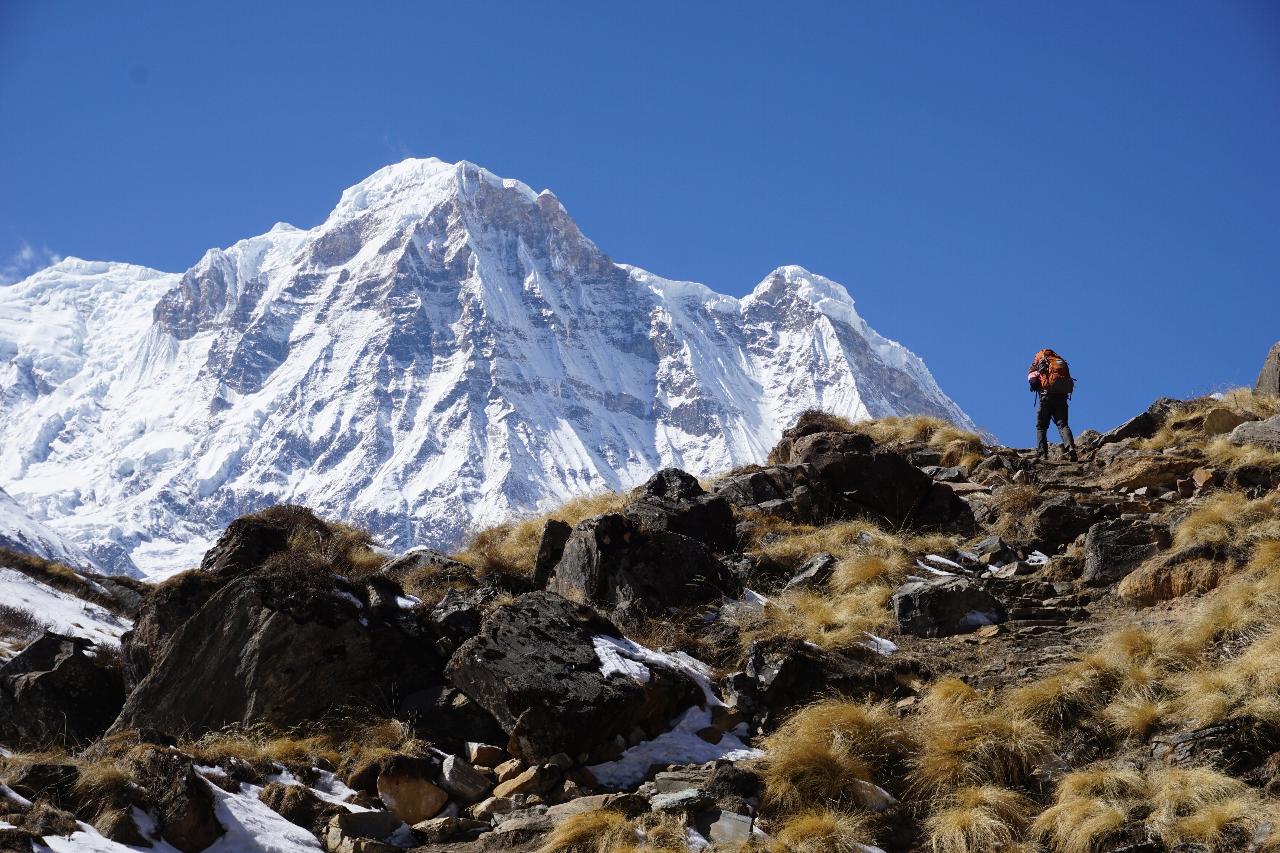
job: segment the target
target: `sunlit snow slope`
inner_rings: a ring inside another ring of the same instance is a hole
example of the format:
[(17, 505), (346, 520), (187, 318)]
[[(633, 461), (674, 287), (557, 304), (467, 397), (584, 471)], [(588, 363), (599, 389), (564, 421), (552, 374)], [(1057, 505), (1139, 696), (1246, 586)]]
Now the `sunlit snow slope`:
[(778, 268), (741, 300), (616, 264), (580, 232), (557, 199), (464, 162), (454, 165), (429, 158), (390, 165), (345, 192), (325, 222), (306, 232), (281, 223), (266, 234), (208, 253), (184, 275), (69, 259), (0, 292), (0, 482), (33, 517), (75, 541), (105, 570), (139, 569), (156, 577), (190, 566), (219, 528), (241, 513), (285, 500), (374, 529), (389, 546), (453, 544), (468, 530), (587, 493), (630, 486), (669, 463), (701, 475), (762, 458), (799, 411), (815, 405), (854, 418), (925, 412), (973, 426), (912, 353), (868, 328), (842, 286), (794, 266)]

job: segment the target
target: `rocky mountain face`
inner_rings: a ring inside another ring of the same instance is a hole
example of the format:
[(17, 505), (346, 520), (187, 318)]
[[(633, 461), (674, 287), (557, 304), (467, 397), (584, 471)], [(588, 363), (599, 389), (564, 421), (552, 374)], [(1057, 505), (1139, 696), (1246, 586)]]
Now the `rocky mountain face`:
[(536, 551), (463, 555), (469, 563), (421, 547), (390, 558), (370, 550), (368, 541), (302, 507), (274, 507), (233, 521), (195, 569), (153, 586), (130, 608), (120, 656), (76, 623), (33, 635), (0, 668), (0, 835), (8, 849), (110, 850), (164, 843), (165, 849), (455, 853), (741, 849), (748, 841), (771, 853), (1036, 850), (1165, 853), (1273, 849), (1280, 782), (1275, 606), (1280, 562), (1280, 399), (1239, 392), (1187, 402), (1161, 400), (1109, 433), (1082, 432), (1079, 462), (992, 446), (935, 422), (850, 424), (813, 412), (785, 432), (764, 463), (703, 483), (680, 469), (663, 469), (599, 516), (546, 523)]
[(973, 426), (914, 355), (866, 326), (844, 287), (797, 267), (779, 267), (742, 300), (615, 263), (583, 235), (557, 199), (467, 163), (409, 160), (381, 170), (345, 192), (325, 222), (307, 231), (286, 225), (208, 254), (181, 276), (122, 264), (67, 260), (0, 292), (0, 481), (30, 514), (79, 544), (101, 568), (159, 576), (188, 567), (230, 519), (275, 502), (299, 502), (373, 530), (391, 547), (454, 544), (469, 530), (588, 493), (629, 487), (671, 464), (699, 476), (760, 460), (799, 411), (815, 406), (855, 419), (918, 412)]

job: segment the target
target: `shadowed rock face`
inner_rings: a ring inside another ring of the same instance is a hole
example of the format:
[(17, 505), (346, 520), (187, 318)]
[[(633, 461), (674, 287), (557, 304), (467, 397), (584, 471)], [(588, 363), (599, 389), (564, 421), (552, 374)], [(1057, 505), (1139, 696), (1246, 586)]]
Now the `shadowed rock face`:
[(1259, 374), (1256, 385), (1258, 393), (1270, 395), (1280, 395), (1280, 342), (1277, 342), (1270, 351)]
[(457, 687), (491, 713), (511, 738), (510, 750), (530, 760), (542, 760), (562, 751), (574, 756), (589, 752), (637, 726), (655, 731), (665, 730), (679, 711), (702, 699), (700, 689), (682, 674), (651, 666), (649, 679), (644, 684), (620, 675), (604, 676), (592, 637), (620, 637), (619, 629), (593, 611), (550, 592), (527, 593), (488, 616), (479, 634), (463, 645), (448, 662), (448, 676)]
[(86, 640), (48, 632), (0, 668), (0, 741), (11, 747), (42, 748), (50, 744), (77, 746), (90, 742), (104, 732), (124, 702), (124, 685), (119, 672), (108, 668), (84, 653), (94, 645)]

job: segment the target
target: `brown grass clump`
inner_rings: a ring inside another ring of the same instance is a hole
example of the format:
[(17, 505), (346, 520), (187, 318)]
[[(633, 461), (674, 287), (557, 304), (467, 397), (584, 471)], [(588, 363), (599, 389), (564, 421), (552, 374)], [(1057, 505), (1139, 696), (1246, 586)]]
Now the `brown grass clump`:
[(79, 773), (72, 792), (82, 814), (86, 814), (95, 819), (102, 813), (127, 807), (131, 800), (131, 793), (135, 786), (130, 771), (120, 763), (110, 759), (97, 761), (77, 761)]
[(610, 492), (574, 499), (547, 514), (485, 529), (473, 535), (464, 548), (452, 556), (459, 561), (482, 571), (521, 576), (531, 575), (545, 522), (555, 519), (573, 526), (590, 517), (622, 511), (633, 500), (628, 493), (614, 493)]
[(342, 522), (322, 521), (322, 529), (300, 524), (292, 528), (288, 541), (289, 551), (295, 554), (311, 556), (332, 564), (343, 574), (352, 579), (358, 579), (374, 574), (386, 562), (387, 556), (377, 549), (373, 536), (368, 532)]
[(997, 520), (993, 528), (995, 533), (1010, 542), (1027, 542), (1035, 536), (1034, 511), (1040, 504), (1042, 496), (1038, 488), (1028, 484), (1002, 486), (993, 493), (992, 505), (997, 515)]
[(833, 808), (864, 807), (867, 788), (849, 783), (854, 779), (875, 784), (870, 768), (887, 769), (900, 764), (912, 743), (893, 710), (887, 706), (833, 699), (818, 702), (801, 709), (764, 741), (765, 753), (760, 770), (766, 786), (766, 799), (773, 806), (786, 810), (815, 805)]
[(943, 806), (929, 815), (923, 825), (932, 853), (983, 853), (995, 850), (1013, 850), (1019, 845), (1030, 818), (1031, 804), (1027, 797), (1015, 791), (989, 785), (962, 788), (953, 792), (944, 802)]
[(868, 435), (878, 444), (891, 445), (909, 443), (924, 443), (929, 447), (942, 453), (941, 464), (951, 466), (970, 467), (982, 459), (983, 442), (981, 436), (958, 427), (942, 419), (919, 415), (890, 417), (859, 423), (853, 426), (852, 431)]
[(889, 586), (871, 585), (843, 595), (832, 595), (806, 590), (787, 592), (769, 601), (761, 612), (741, 614), (741, 644), (745, 647), (758, 640), (784, 638), (811, 643), (825, 650), (846, 650), (864, 644), (868, 633), (881, 629), (892, 620), (886, 605), (894, 590)]
[(271, 773), (274, 766), (305, 767), (326, 763), (336, 768), (349, 769), (395, 754), (426, 754), (427, 745), (415, 739), (412, 729), (404, 722), (391, 718), (360, 723), (352, 721), (313, 731), (280, 731), (267, 726), (233, 727), (209, 733), (192, 742), (181, 744), (180, 748), (202, 764), (220, 766), (235, 762), (250, 767), (259, 774)]
[(558, 825), (540, 849), (538, 853), (614, 853), (618, 851), (634, 849), (639, 836), (635, 828), (626, 816), (616, 811), (598, 810), (572, 816)]
[(1238, 492), (1222, 492), (1216, 494), (1189, 514), (1175, 529), (1174, 544), (1177, 549), (1204, 546), (1213, 548), (1224, 554), (1245, 552), (1258, 543), (1265, 541), (1280, 541), (1280, 496), (1272, 495), (1253, 500)]
[(1171, 448), (1205, 448), (1207, 439), (1203, 427), (1203, 415), (1212, 409), (1224, 408), (1251, 420), (1260, 420), (1280, 413), (1280, 398), (1257, 394), (1253, 389), (1237, 388), (1226, 392), (1220, 397), (1202, 397), (1180, 403), (1169, 412), (1160, 428), (1153, 437), (1139, 443), (1140, 448), (1152, 450), (1165, 450)]
[(1112, 765), (1099, 765), (1069, 774), (1060, 782), (1054, 804), (1040, 815), (1033, 824), (1034, 833), (1058, 853), (1089, 853), (1114, 838), (1128, 825), (1140, 823), (1142, 831), (1160, 839), (1168, 848), (1187, 843), (1204, 844), (1215, 850), (1238, 849), (1233, 845), (1259, 825), (1262, 810), (1260, 797), (1244, 783), (1206, 767), (1159, 767), (1144, 773)]
[(0, 603), (0, 638), (12, 640), (18, 652), (40, 637), (45, 631), (49, 629), (50, 625), (29, 611)]
[(854, 853), (873, 843), (870, 819), (865, 816), (827, 810), (811, 810), (800, 814), (788, 820), (777, 832), (769, 849), (771, 853)]

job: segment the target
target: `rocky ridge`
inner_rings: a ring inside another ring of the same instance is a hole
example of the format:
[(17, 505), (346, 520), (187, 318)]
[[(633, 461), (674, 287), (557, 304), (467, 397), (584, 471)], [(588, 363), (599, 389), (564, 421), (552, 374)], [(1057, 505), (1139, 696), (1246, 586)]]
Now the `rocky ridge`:
[[(1189, 402), (1163, 400), (1109, 433), (1081, 433), (1082, 461), (1041, 461), (930, 419), (887, 419), (859, 425), (814, 412), (800, 418), (765, 461), (705, 481), (668, 469), (602, 508), (493, 530), (454, 557), (420, 548), (388, 560), (359, 532), (297, 507), (278, 507), (234, 521), (196, 569), (157, 585), (141, 600), (119, 662), (72, 638), (46, 635), (0, 668), (5, 747), (26, 751), (4, 758), (0, 839), (18, 849), (38, 837), (159, 841), (186, 852), (229, 842), (228, 808), (296, 837), (291, 849), (350, 851), (729, 849), (740, 842), (775, 851), (1080, 850), (1162, 853), (1270, 849), (1280, 745), (1270, 703), (1280, 699), (1270, 662), (1280, 562), (1280, 452), (1270, 447), (1280, 399), (1236, 392)], [(72, 692), (101, 684), (84, 714), (60, 728), (66, 755), (41, 753)], [(119, 785), (94, 786), (108, 766)]]

